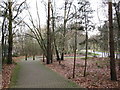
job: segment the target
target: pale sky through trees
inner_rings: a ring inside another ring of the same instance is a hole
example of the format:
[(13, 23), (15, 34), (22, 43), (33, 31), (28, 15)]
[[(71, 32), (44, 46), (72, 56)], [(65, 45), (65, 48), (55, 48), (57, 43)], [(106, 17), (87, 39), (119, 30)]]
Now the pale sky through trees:
[[(91, 4), (92, 9), (95, 10), (93, 14), (93, 19), (92, 20), (94, 24), (95, 22), (96, 27), (100, 25), (101, 24), (103, 24), (106, 19), (107, 21), (106, 15), (107, 17), (107, 12), (109, 11), (104, 12), (106, 11), (102, 10), (106, 8), (104, 7), (105, 8), (101, 7), (102, 1), (103, 0), (89, 0)], [(42, 3), (41, 2), (42, 0), (37, 0), (38, 10), (39, 8), (39, 13), (41, 21), (41, 25), (44, 26), (46, 25), (46, 23), (47, 17), (46, 19), (47, 10), (45, 10), (45, 5)], [(27, 2), (30, 8), (29, 9), (30, 12), (32, 16), (36, 23), (37, 19), (36, 4), (36, 0), (27, 0)], [(57, 9), (56, 11), (61, 11), (58, 13), (62, 15), (65, 13), (62, 11), (58, 9), (65, 7), (64, 6), (64, 0), (55, 0), (56, 5)], [(21, 15), (23, 17), (25, 17), (25, 22), (29, 22), (29, 18), (28, 11), (24, 11)], [(23, 0), (17, 0), (15, 1), (20, 2), (25, 1)], [(91, 32), (91, 34), (94, 34), (98, 32), (96, 31), (93, 32), (95, 33)], [(47, 0), (43, 0), (44, 1), (47, 3)], [(52, 0), (50, 1), (55, 1), (53, 0)], [(73, 1), (78, 1), (76, 0), (75, 0)], [(99, 16), (99, 20), (98, 18)], [(1, 1), (3, 0), (0, 0)], [(47, 9), (47, 6), (46, 7)]]
[[(105, 11), (101, 9), (104, 9), (100, 7), (102, 6), (101, 3), (102, 5), (102, 0), (89, 0), (91, 4), (92, 9), (95, 10), (93, 14), (93, 20), (92, 20), (94, 24), (95, 22), (96, 27), (99, 26), (99, 25), (104, 23), (104, 20), (108, 20), (106, 18), (107, 12), (103, 12)], [(38, 8), (39, 6), (39, 11), (41, 19), (41, 23), (42, 25), (46, 25), (46, 13), (47, 13), (45, 9), (45, 5), (44, 7), (43, 3), (41, 3), (42, 0), (37, 0)], [(31, 13), (34, 19), (35, 18), (37, 17), (36, 12), (36, 0), (27, 0), (28, 4), (29, 2), (30, 10)], [(60, 8), (64, 7), (64, 0), (55, 0), (56, 4), (57, 9), (58, 8)], [(98, 31), (94, 31), (94, 33), (92, 32), (90, 32), (91, 35), (94, 34), (98, 33)], [(59, 12), (63, 15), (64, 12)], [(47, 0), (43, 0), (45, 1), (46, 1), (47, 4)], [(76, 1), (78, 0), (73, 0)], [(98, 18), (99, 16), (99, 20)]]

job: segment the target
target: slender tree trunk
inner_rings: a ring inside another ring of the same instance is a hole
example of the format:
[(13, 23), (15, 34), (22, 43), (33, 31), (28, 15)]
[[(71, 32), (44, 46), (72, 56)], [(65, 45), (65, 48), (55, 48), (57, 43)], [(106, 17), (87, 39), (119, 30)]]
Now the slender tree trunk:
[(56, 47), (56, 51), (57, 61), (59, 61), (60, 60), (59, 53)]
[(25, 58), (26, 61), (28, 56), (28, 55), (26, 53)]
[(75, 6), (76, 19), (76, 23), (75, 36), (74, 49), (74, 59), (73, 72), (73, 78), (75, 78), (75, 72), (76, 60), (76, 56), (77, 44), (77, 29), (78, 31), (77, 22), (77, 13), (76, 8)]
[(51, 2), (52, 1), (48, 0), (48, 15), (47, 28), (47, 62), (45, 63), (50, 64), (51, 58), (51, 42), (50, 39), (51, 41), (50, 36), (51, 36), (50, 33), (51, 35), (50, 30), (50, 6)]
[[(4, 54), (5, 50), (4, 45), (4, 37), (5, 39), (4, 33), (4, 29), (3, 31), (4, 27), (3, 29), (4, 25), (3, 23), (2, 26), (2, 41), (1, 39), (2, 43), (1, 42), (2, 50), (2, 62), (3, 64), (5, 59)], [(4, 24), (4, 21), (3, 22)]]
[(33, 60), (35, 60), (35, 55), (33, 55)]
[[(118, 5), (116, 4), (118, 6), (115, 6), (116, 15), (117, 19), (118, 27), (118, 36), (117, 34), (118, 38), (118, 43), (117, 41), (118, 46), (117, 44), (118, 49), (118, 53), (120, 53), (120, 16), (119, 12), (120, 8), (120, 4), (119, 6), (120, 1), (119, 0)], [(119, 71), (120, 69), (120, 55), (118, 55), (119, 61)]]
[(57, 49), (56, 41), (55, 36), (55, 31), (54, 33), (55, 29), (54, 31), (55, 25), (55, 18), (53, 14), (53, 8), (52, 10), (52, 15), (53, 19), (52, 23), (53, 33), (53, 40), (55, 51), (56, 51), (57, 61), (60, 60), (59, 53)]
[(51, 63), (53, 63), (53, 50), (51, 50)]
[(45, 55), (43, 53), (43, 62), (45, 62)]
[(84, 74), (84, 78), (86, 76), (87, 66), (87, 61), (88, 55), (87, 57), (88, 53), (88, 37), (87, 24), (87, 17), (85, 15), (85, 25), (86, 37), (86, 48), (85, 61), (85, 65)]
[(13, 44), (13, 40), (12, 27), (12, 2), (8, 2), (9, 16), (9, 22), (8, 29), (9, 33), (8, 38), (8, 46), (9, 44), (8, 49), (8, 53), (7, 64), (12, 64), (12, 50)]
[(67, 3), (65, 0), (65, 4), (64, 8), (65, 6), (64, 13), (64, 26), (63, 39), (63, 43), (62, 41), (63, 45), (61, 57), (61, 60), (64, 60), (65, 46), (65, 42), (66, 30), (66, 26), (67, 22), (66, 17)]
[(55, 31), (54, 33), (55, 29), (54, 31), (55, 25), (55, 21), (54, 12), (52, 4), (51, 5), (52, 18), (52, 31), (53, 29), (51, 36), (51, 44), (52, 42), (51, 49), (52, 50), (51, 53), (52, 51), (51, 58), (51, 63), (53, 63), (53, 59), (54, 49), (54, 45), (55, 35)]
[(113, 30), (113, 26), (112, 13), (112, 2), (109, 2), (109, 39), (110, 53), (110, 70), (111, 80), (117, 80), (116, 72), (115, 59), (114, 47), (114, 43)]
[[(7, 8), (4, 15), (4, 18), (2, 24), (2, 41), (1, 39), (2, 43), (1, 42), (2, 50), (2, 63), (4, 63), (5, 57), (5, 34), (4, 36), (6, 28), (5, 25), (5, 23), (7, 11)], [(5, 28), (4, 29), (4, 27), (5, 27)]]
[(86, 48), (85, 61), (85, 65), (84, 74), (84, 78), (86, 76), (87, 66), (87, 61), (88, 55), (87, 57), (88, 53), (88, 33), (86, 29)]

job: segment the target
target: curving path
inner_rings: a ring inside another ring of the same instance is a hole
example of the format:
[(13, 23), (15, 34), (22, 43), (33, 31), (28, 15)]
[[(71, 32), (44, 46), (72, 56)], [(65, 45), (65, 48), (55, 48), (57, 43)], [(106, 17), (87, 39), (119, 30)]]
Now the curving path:
[(62, 77), (58, 74), (55, 72), (54, 72), (48, 68), (41, 64), (40, 65), (40, 61), (38, 57), (36, 61), (35, 59), (33, 62), (32, 58), (29, 58), (27, 61), (23, 60), (21, 61), (23, 62), (19, 62), (20, 66), (20, 70), (16, 86), (13, 87), (18, 88), (77, 88), (78, 86), (74, 83)]

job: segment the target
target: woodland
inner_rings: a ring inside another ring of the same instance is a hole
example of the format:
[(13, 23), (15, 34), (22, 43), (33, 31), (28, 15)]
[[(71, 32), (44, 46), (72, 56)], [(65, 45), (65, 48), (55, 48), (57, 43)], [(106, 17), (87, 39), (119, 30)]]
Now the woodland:
[[(28, 62), (31, 57), (35, 63), (37, 58), (44, 66), (48, 68), (66, 78), (70, 80), (83, 88), (120, 88), (120, 0), (101, 0), (97, 9), (92, 8), (90, 0), (63, 0), (62, 4), (58, 9), (56, 0), (35, 0), (35, 10), (33, 13), (31, 9), (32, 5), (27, 2), (30, 0), (2, 0), (0, 3), (0, 40), (1, 38), (0, 45), (0, 82), (1, 88), (10, 88), (11, 79), (19, 62), (25, 61)], [(98, 21), (100, 23), (95, 23), (93, 19), (95, 19), (94, 13), (96, 12)], [(46, 16), (44, 17), (45, 22), (42, 26), (43, 19), (41, 16), (42, 15)], [(43, 8), (39, 5), (40, 2), (43, 6)], [(100, 19), (104, 16), (104, 20)], [(103, 16), (100, 11), (100, 10), (102, 10)], [(41, 8), (45, 13), (43, 14)]]

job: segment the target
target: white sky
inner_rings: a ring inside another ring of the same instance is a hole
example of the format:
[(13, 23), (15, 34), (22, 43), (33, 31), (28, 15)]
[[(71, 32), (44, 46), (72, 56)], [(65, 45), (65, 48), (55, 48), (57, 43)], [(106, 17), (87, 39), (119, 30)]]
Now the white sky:
[[(95, 12), (93, 14), (94, 18), (93, 19), (95, 23), (99, 23), (98, 17), (97, 16), (97, 12), (96, 13), (98, 7), (99, 9), (101, 1), (101, 0), (89, 0), (91, 3), (91, 5), (94, 11), (95, 9)], [(45, 14), (46, 16), (45, 12), (46, 14), (44, 6), (41, 2), (43, 0), (37, 0), (39, 9), (40, 16), (41, 18), (42, 24), (46, 22), (45, 19)], [(28, 1), (30, 8), (31, 6), (30, 11), (33, 16), (33, 17), (37, 17), (36, 12), (36, 0), (27, 0), (27, 3)], [(61, 8), (64, 4), (64, 0), (55, 0), (57, 5), (55, 5), (59, 8)], [(102, 20), (104, 19), (103, 15), (100, 15), (103, 13), (100, 13), (102, 11), (100, 10), (98, 11), (99, 13), (99, 16)], [(48, 1), (46, 0), (45, 0), (46, 2)], [(76, 1), (78, 0), (73, 0)]]
[[(99, 15), (100, 20), (104, 21), (105, 19), (106, 21), (105, 15), (101, 12), (103, 12), (102, 9), (104, 8), (100, 8), (101, 2), (103, 0), (89, 0), (91, 4), (92, 9), (96, 11), (93, 13), (93, 15), (94, 17), (92, 21), (96, 24), (96, 26), (101, 24), (104, 22), (99, 21), (98, 17)], [(38, 5), (39, 9), (40, 16), (41, 20), (41, 24), (44, 25), (46, 24), (46, 13), (45, 7), (42, 2), (41, 4), (41, 1), (43, 0), (37, 0)], [(37, 17), (36, 12), (36, 0), (27, 0), (27, 2), (28, 2), (30, 7), (30, 11), (34, 19), (35, 18)], [(56, 4), (56, 7), (59, 8), (63, 7), (64, 3), (64, 0), (55, 0)], [(91, 35), (94, 34), (98, 33), (98, 31), (93, 31), (95, 32), (89, 32)], [(46, 2), (48, 1), (46, 0), (45, 0)], [(78, 0), (73, 0), (76, 1)], [(98, 10), (98, 15), (97, 13)], [(26, 21), (28, 20), (27, 18)], [(106, 13), (107, 15), (107, 12)]]
[[(106, 14), (103, 14), (103, 10), (101, 10), (106, 8), (100, 8), (101, 2), (103, 0), (89, 0), (91, 4), (91, 8), (92, 6), (93, 10), (95, 10), (95, 12), (93, 14), (94, 17), (92, 21), (96, 24), (96, 26), (104, 23), (102, 22), (100, 22), (106, 20), (107, 12), (108, 11), (104, 12)], [(42, 0), (37, 0), (37, 2), (39, 10), (39, 16), (40, 14), (41, 22), (42, 26), (46, 24), (46, 13), (47, 13), (45, 9), (45, 5), (44, 7), (43, 3), (41, 3)], [(27, 0), (28, 5), (29, 3), (30, 8), (30, 10), (29, 8), (31, 15), (32, 13), (33, 19), (37, 20), (36, 16), (37, 18), (36, 9), (36, 0)], [(64, 3), (64, 0), (55, 0), (56, 4), (56, 7), (59, 8), (63, 7)], [(29, 22), (29, 17), (26, 17), (28, 16), (28, 12), (26, 10), (23, 15), (22, 13), (22, 17), (26, 16), (25, 20), (27, 22)], [(95, 34), (98, 32), (96, 31), (92, 32), (89, 32), (92, 34), (90, 35)], [(25, 0), (16, 0), (19, 2), (23, 1)], [(101, 21), (99, 21), (98, 17), (99, 15), (99, 17)], [(45, 1), (47, 2), (47, 0), (43, 0)], [(73, 0), (76, 1), (78, 0)], [(98, 15), (97, 13), (98, 10)], [(62, 14), (64, 13), (63, 11)], [(0, 0), (1, 1), (3, 0)]]

